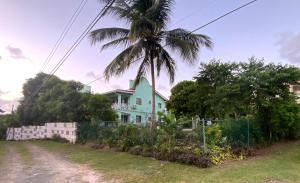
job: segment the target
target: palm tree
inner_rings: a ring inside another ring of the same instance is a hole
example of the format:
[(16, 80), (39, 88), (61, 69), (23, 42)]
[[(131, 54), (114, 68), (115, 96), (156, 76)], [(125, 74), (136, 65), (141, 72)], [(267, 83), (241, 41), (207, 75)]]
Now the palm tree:
[[(179, 54), (183, 61), (189, 64), (193, 64), (196, 63), (201, 46), (212, 48), (212, 41), (208, 36), (200, 34), (194, 34), (182, 28), (177, 28), (173, 30), (167, 30), (167, 24), (170, 19), (171, 10), (175, 0), (115, 0), (114, 4), (108, 8), (106, 13), (116, 16), (119, 19), (125, 20), (128, 24), (130, 28), (121, 28), (117, 27), (96, 29), (89, 34), (93, 45), (98, 42), (109, 40), (109, 42), (102, 45), (102, 50), (111, 47), (115, 47), (121, 45), (125, 47), (123, 51), (117, 55), (105, 69), (104, 74), (105, 78), (108, 80), (113, 76), (120, 76), (134, 64), (139, 63), (139, 66), (135, 80), (135, 86), (150, 72), (152, 84), (152, 105), (151, 128), (155, 127), (156, 114), (155, 113), (155, 71), (158, 77), (159, 76), (162, 68), (167, 72), (170, 82), (173, 83), (176, 69), (176, 63), (168, 51), (169, 50), (173, 51)], [(99, 0), (106, 3), (112, 0)]]

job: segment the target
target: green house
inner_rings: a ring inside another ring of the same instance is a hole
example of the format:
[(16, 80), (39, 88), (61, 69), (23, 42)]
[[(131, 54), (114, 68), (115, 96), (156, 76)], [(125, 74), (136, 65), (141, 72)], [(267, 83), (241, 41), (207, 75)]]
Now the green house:
[[(146, 125), (145, 124), (151, 120), (151, 97), (152, 99), (151, 92), (151, 86), (148, 81), (145, 77), (134, 89), (133, 87), (134, 81), (132, 80), (129, 81), (129, 89), (127, 90), (118, 89), (104, 93), (106, 95), (112, 99), (113, 103), (113, 108), (118, 115), (120, 120), (125, 123), (133, 123)], [(167, 99), (156, 91), (155, 101), (156, 109), (156, 115), (158, 111), (166, 113), (166, 103)]]

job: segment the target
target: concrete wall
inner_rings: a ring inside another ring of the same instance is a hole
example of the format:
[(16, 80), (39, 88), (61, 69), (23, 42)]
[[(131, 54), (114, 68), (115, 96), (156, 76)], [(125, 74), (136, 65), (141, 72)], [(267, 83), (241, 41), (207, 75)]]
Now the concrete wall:
[(8, 128), (7, 131), (7, 136), (6, 140), (24, 140), (41, 139), (52, 138), (55, 134), (66, 139), (71, 143), (75, 143), (76, 141), (76, 133), (77, 127), (76, 122), (70, 122), (66, 123), (62, 122), (56, 122), (54, 123), (47, 123), (46, 122), (44, 126), (23, 126), (19, 128)]

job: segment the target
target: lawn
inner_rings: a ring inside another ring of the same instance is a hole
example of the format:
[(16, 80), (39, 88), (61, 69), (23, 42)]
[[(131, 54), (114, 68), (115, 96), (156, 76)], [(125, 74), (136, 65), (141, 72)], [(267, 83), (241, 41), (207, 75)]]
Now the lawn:
[(27, 165), (32, 165), (33, 161), (32, 163), (32, 156), (28, 149), (25, 147), (24, 143), (14, 142), (10, 142), (14, 145), (17, 152), (20, 156), (21, 160)]
[(33, 143), (42, 147), (50, 151), (60, 153), (72, 161), (82, 164), (88, 164), (93, 168), (105, 173), (105, 178), (109, 179), (113, 178), (122, 180), (122, 182), (138, 183), (177, 183), (212, 182), (210, 183), (229, 182), (233, 183), (240, 182), (270, 182), (274, 181), (285, 182), (300, 182), (300, 142), (288, 144), (274, 150), (270, 154), (253, 158), (247, 160), (231, 162), (220, 166), (207, 169), (201, 169), (196, 167), (160, 161), (149, 158), (145, 158), (140, 156), (136, 156), (125, 153), (113, 152), (106, 152), (98, 151), (78, 145), (61, 144), (59, 143), (48, 141), (35, 141)]
[(5, 152), (6, 154), (5, 146), (4, 148), (5, 142), (4, 141), (0, 141), (0, 166), (2, 162), (4, 157), (5, 157)]
[(32, 158), (31, 154), (25, 146), (24, 143), (16, 142), (12, 142), (0, 141), (0, 165), (1, 163), (1, 162), (5, 156), (5, 155), (7, 152), (7, 150), (5, 148), (8, 146), (13, 146), (16, 150), (16, 151), (20, 156), (21, 159), (25, 164), (30, 165), (32, 164)]

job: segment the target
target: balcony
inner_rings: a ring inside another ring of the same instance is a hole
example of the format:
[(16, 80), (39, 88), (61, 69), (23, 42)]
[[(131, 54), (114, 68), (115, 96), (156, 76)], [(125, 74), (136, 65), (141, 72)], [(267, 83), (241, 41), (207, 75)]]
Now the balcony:
[(114, 103), (112, 106), (113, 111), (114, 110), (118, 110), (127, 111), (130, 109), (128, 104), (127, 103), (123, 103), (119, 105), (118, 103)]

